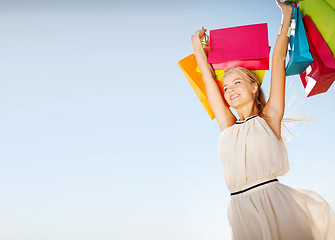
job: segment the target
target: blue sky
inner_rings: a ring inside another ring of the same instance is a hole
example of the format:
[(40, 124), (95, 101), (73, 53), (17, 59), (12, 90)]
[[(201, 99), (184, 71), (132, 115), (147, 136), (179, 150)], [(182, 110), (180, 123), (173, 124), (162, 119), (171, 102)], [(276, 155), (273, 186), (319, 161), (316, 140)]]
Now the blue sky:
[[(210, 119), (177, 65), (177, 61), (192, 53), (190, 36), (202, 26), (211, 29), (265, 22), (268, 24), (270, 46), (274, 46), (282, 15), (274, 1), (214, 1), (170, 1), (166, 2), (134, 1), (87, 1), (13, 1), (9, 2), (1, 1), (0, 16), (1, 42), (0, 55), (0, 133), (0, 212), (0, 238), (4, 240), (69, 239), (145, 239), (149, 240), (182, 239), (205, 240), (230, 239), (230, 230), (226, 211), (229, 195), (224, 179), (224, 169), (218, 154), (217, 145), (220, 132), (215, 120)], [(291, 171), (280, 181), (294, 187), (311, 189), (322, 195), (335, 209), (334, 172), (335, 98), (334, 85), (326, 93), (306, 99), (299, 76), (287, 77), (287, 116), (309, 115), (314, 122), (301, 122), (290, 127), (297, 137), (287, 142)], [(266, 72), (263, 86), (267, 97), (269, 90), (269, 72)]]

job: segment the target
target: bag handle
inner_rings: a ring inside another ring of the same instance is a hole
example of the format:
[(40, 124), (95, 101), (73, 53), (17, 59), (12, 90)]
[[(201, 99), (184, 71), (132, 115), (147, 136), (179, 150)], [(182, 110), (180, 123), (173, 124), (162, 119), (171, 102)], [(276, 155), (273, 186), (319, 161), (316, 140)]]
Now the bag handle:
[[(204, 49), (207, 56), (208, 56), (209, 42), (209, 37), (205, 32), (204, 34), (204, 38), (201, 40), (203, 48)], [(193, 55), (193, 58), (195, 58), (195, 55)]]
[(287, 3), (290, 7), (291, 5), (291, 7), (294, 11), (295, 8), (292, 3), (293, 2), (288, 1), (284, 1), (284, 3)]
[(205, 50), (206, 55), (208, 55), (209, 43), (209, 36), (205, 33), (204, 32), (204, 37), (202, 41), (202, 45)]
[[(294, 7), (293, 3), (289, 1), (284, 1), (284, 3), (287, 3), (292, 9), (292, 14), (291, 23), (288, 30), (287, 37), (290, 37), (291, 36), (292, 26), (291, 28), (292, 24), (294, 18), (295, 20), (296, 10), (297, 12), (297, 7)], [(298, 23), (294, 23), (294, 31), (295, 29), (295, 25)], [(280, 31), (279, 34), (280, 34), (282, 26), (281, 24), (281, 27), (279, 31)]]

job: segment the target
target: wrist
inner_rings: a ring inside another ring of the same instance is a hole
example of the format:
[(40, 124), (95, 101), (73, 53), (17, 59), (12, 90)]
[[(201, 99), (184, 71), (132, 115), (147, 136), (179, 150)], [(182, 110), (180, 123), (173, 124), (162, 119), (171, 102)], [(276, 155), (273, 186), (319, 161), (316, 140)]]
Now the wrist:
[(282, 15), (283, 19), (285, 17), (292, 18), (293, 12), (293, 8), (290, 6), (285, 7), (287, 8), (282, 9)]
[(283, 16), (284, 15), (289, 15), (287, 16), (292, 17), (293, 11), (294, 10), (290, 7), (285, 9), (282, 11)]
[(192, 43), (194, 41), (200, 41), (201, 40), (199, 36), (197, 35), (192, 35), (191, 38)]
[(284, 14), (282, 15), (282, 19), (281, 23), (283, 26), (290, 25), (292, 17), (292, 13), (290, 14)]

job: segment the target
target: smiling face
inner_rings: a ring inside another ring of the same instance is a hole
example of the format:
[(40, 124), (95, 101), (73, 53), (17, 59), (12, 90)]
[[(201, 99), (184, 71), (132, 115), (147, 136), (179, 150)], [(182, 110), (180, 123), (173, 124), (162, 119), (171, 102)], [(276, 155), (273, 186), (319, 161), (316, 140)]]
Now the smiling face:
[(258, 86), (256, 82), (252, 82), (251, 80), (243, 78), (237, 71), (233, 71), (224, 76), (223, 82), (224, 96), (229, 105), (235, 109), (236, 109), (247, 104), (253, 103), (254, 102), (255, 94), (257, 91)]

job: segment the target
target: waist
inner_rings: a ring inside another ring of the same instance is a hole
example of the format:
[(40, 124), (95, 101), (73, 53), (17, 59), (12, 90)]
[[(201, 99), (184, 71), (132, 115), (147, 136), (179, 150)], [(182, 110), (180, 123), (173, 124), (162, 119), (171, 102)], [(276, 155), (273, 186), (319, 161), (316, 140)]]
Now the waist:
[(271, 183), (276, 182), (278, 182), (278, 179), (277, 178), (274, 178), (270, 179), (259, 182), (254, 183), (250, 185), (246, 185), (243, 189), (237, 191), (231, 192), (231, 194), (229, 195), (233, 196), (247, 192), (253, 189), (260, 188), (258, 187), (264, 186)]

